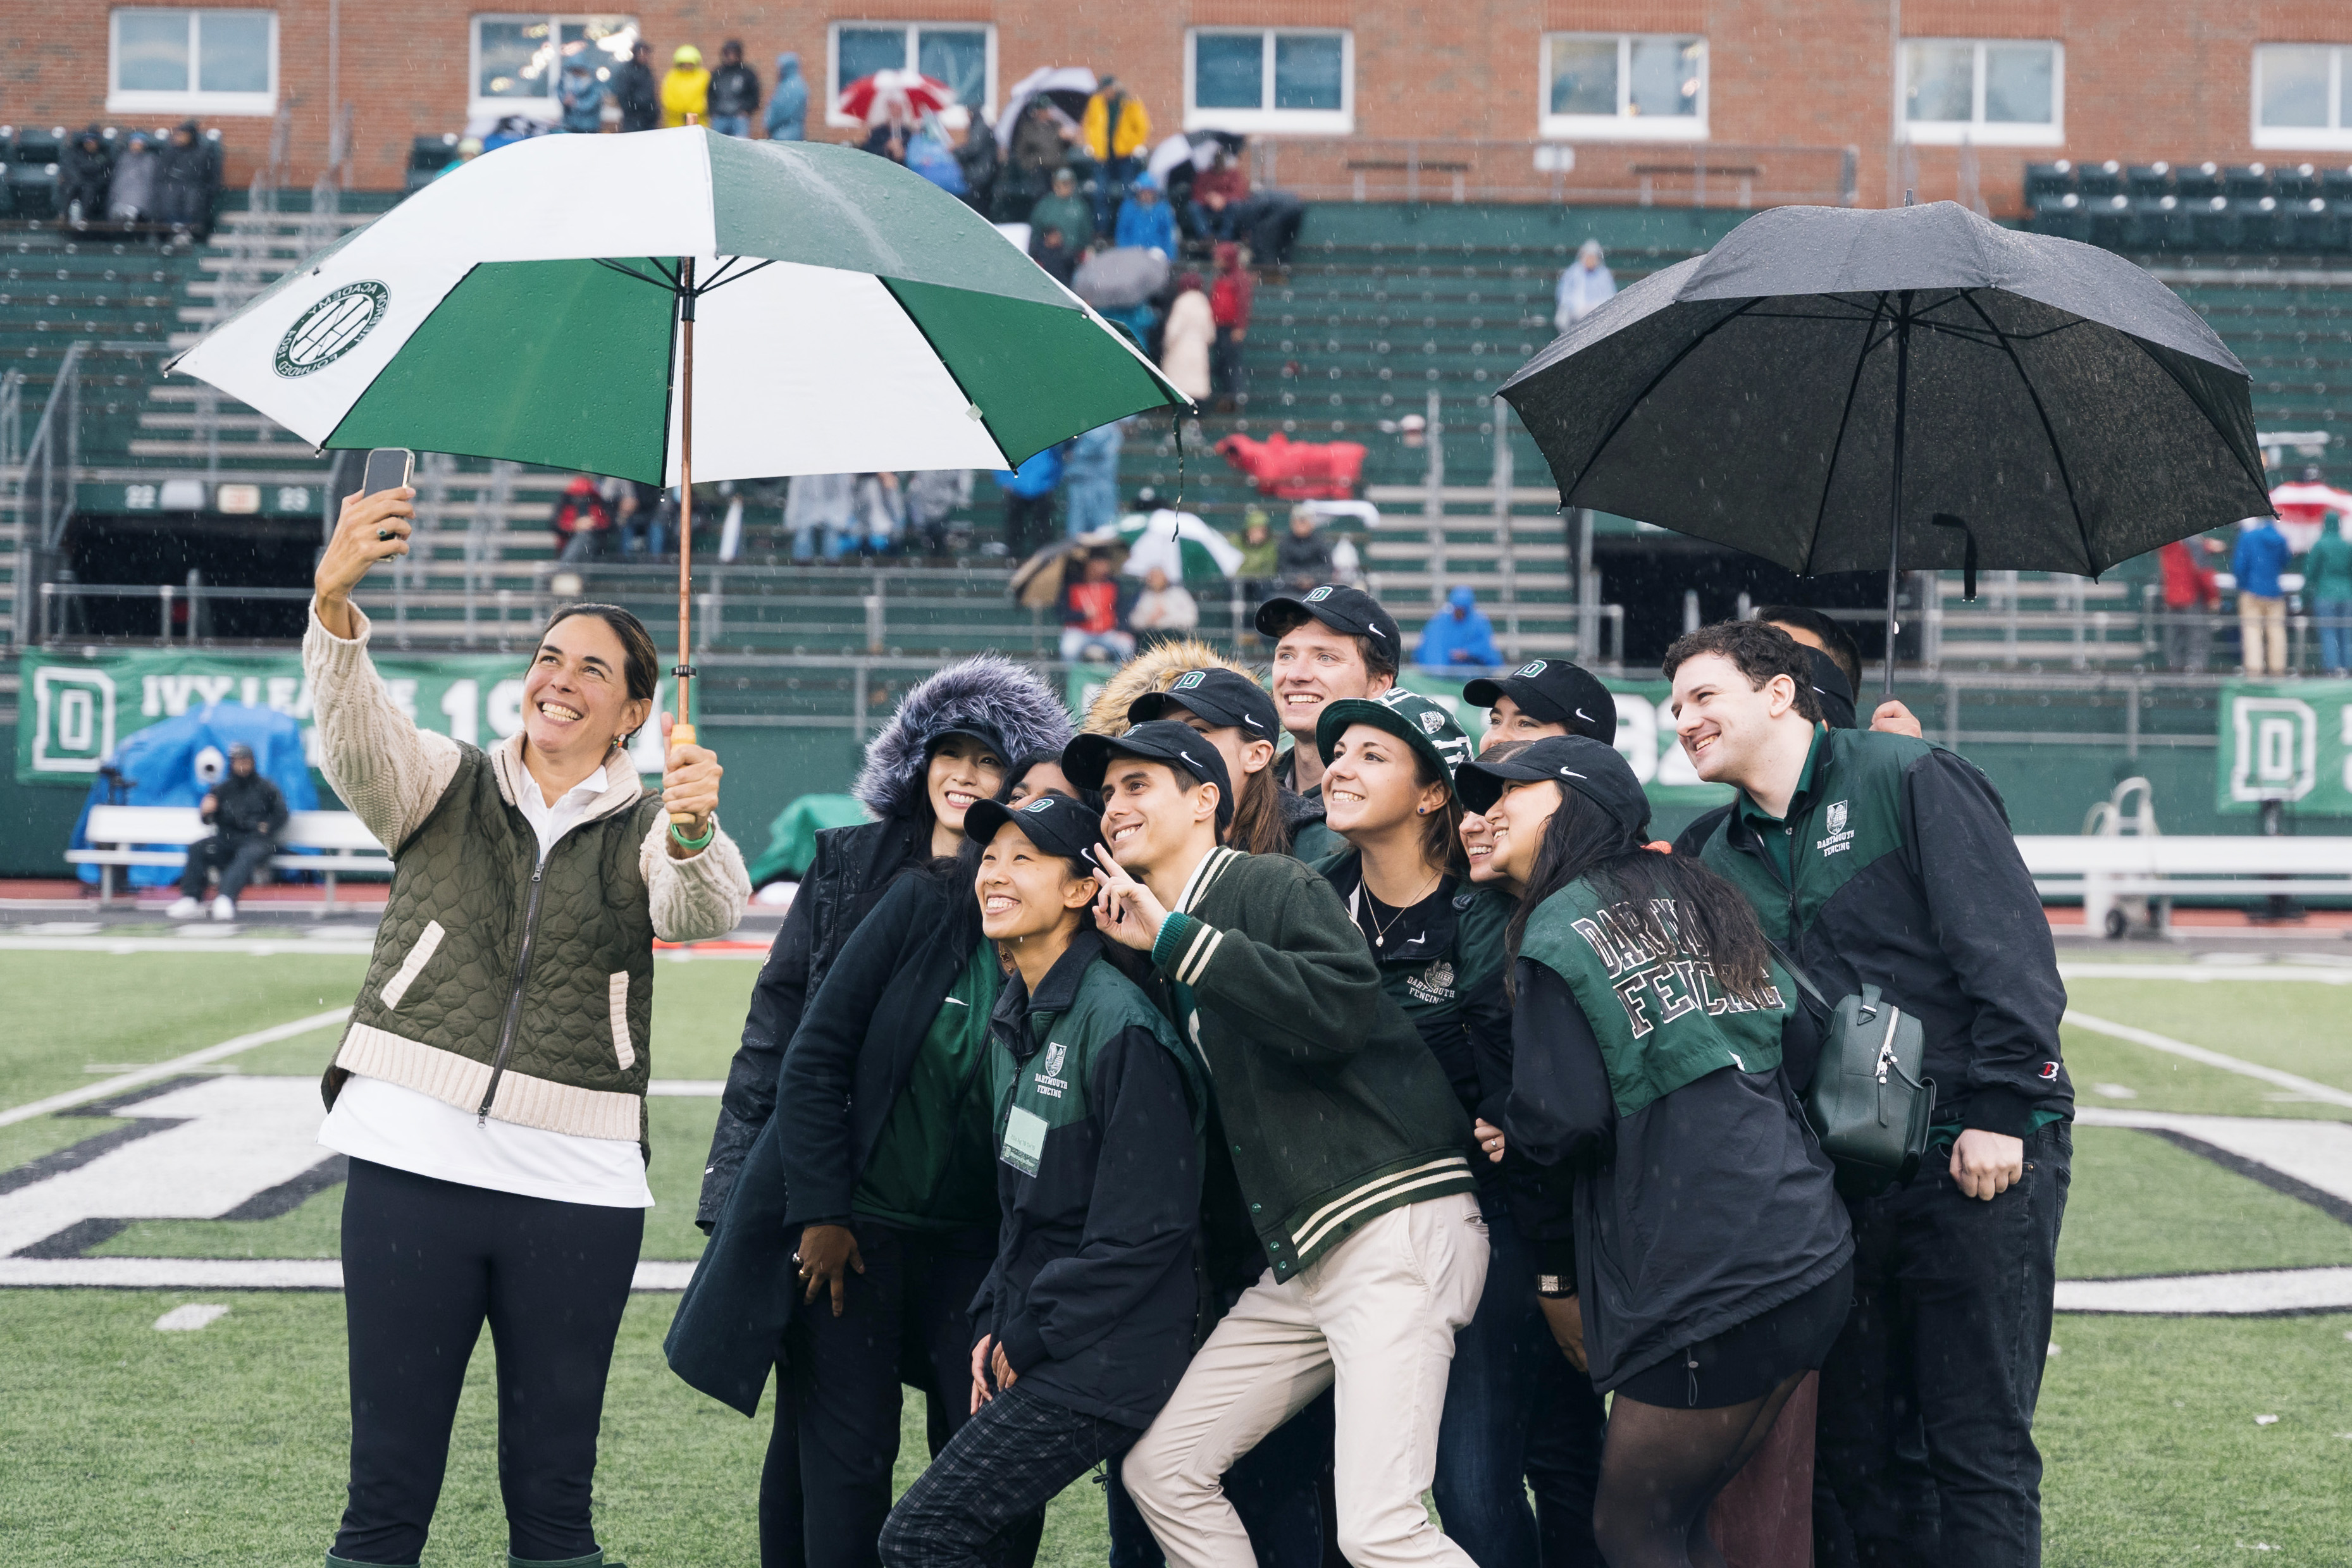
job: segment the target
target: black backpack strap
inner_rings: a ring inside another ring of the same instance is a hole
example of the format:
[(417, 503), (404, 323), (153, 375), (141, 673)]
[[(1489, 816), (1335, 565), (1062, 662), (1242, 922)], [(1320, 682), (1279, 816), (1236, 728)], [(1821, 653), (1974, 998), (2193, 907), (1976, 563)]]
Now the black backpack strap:
[(1765, 940), (1774, 956), (1812, 1003), (1816, 1005), (1824, 1018), (1834, 1010), (1832, 1006), (1788, 952), (1767, 935)]

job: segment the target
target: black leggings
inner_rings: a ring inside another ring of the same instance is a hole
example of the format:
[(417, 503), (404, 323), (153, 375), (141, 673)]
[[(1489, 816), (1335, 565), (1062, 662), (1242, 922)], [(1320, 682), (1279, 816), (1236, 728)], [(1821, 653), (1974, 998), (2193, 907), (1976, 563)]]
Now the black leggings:
[(355, 1563), (417, 1564), (443, 1481), (452, 1426), (471, 1354), (486, 1319), (496, 1347), (499, 1412), (499, 1470), (513, 1557), (538, 1562), (572, 1561), (598, 1551), (591, 1525), (591, 1488), (605, 1379), (642, 1239), (644, 1210), (558, 1202), (460, 1186), (353, 1158), (341, 1218), (352, 1422), (349, 1500), (331, 1555)]

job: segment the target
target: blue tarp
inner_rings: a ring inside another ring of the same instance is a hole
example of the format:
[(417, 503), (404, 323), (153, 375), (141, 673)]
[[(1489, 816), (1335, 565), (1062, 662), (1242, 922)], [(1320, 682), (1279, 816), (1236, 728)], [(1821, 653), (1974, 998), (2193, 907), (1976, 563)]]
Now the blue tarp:
[[(319, 798), (303, 752), (300, 724), (289, 714), (225, 701), (141, 729), (122, 743), (110, 761), (135, 784), (118, 803), (142, 806), (197, 806), (214, 780), (226, 772), (227, 747), (240, 740), (253, 748), (257, 770), (276, 783), (290, 810), (317, 810)], [(116, 868), (130, 886), (159, 886), (178, 882), (179, 871), (167, 865)], [(90, 806), (109, 803), (109, 783), (102, 778), (95, 780), (69, 842), (76, 850), (89, 847), (85, 832)], [(85, 864), (76, 869), (83, 883), (97, 883), (100, 868)]]

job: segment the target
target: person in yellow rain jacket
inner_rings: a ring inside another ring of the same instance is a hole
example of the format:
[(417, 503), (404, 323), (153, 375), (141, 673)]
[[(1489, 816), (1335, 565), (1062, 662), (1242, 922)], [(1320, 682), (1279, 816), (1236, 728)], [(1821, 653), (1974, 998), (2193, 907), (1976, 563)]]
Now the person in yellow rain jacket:
[(1128, 94), (1115, 78), (1105, 74), (1087, 105), (1081, 124), (1083, 138), (1101, 172), (1087, 184), (1095, 211), (1097, 233), (1110, 233), (1113, 215), (1135, 177), (1144, 170), (1150, 152), (1150, 119), (1140, 100)]
[(662, 126), (668, 128), (686, 125), (689, 115), (697, 117), (697, 123), (708, 122), (708, 101), (710, 73), (704, 68), (698, 48), (691, 45), (682, 45), (674, 52), (672, 68), (661, 81)]

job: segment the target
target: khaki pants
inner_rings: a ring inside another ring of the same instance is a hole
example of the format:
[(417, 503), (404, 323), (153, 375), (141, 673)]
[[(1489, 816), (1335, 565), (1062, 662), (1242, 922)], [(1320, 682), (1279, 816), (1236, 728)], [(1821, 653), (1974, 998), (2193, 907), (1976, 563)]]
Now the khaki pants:
[(1421, 1500), (1433, 1479), (1436, 1442), (1457, 1329), (1472, 1319), (1488, 1267), (1485, 1228), (1475, 1195), (1456, 1193), (1381, 1214), (1288, 1281), (1276, 1283), (1271, 1270), (1242, 1295), (1192, 1362), (1171, 1399), (1123, 1464), (1125, 1484), (1174, 1568), (1255, 1568), (1252, 1543), (1219, 1483), (1229, 1466), (1329, 1386), (1336, 1396), (1335, 1479), (1339, 1547), (1354, 1568), (1473, 1568), (1470, 1557), (1430, 1522)]
[(2264, 597), (2241, 592), (2238, 602), (2241, 629), (2243, 670), (2246, 674), (2287, 674), (2284, 601), (2283, 597)]

